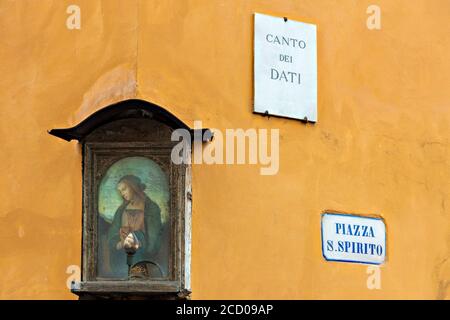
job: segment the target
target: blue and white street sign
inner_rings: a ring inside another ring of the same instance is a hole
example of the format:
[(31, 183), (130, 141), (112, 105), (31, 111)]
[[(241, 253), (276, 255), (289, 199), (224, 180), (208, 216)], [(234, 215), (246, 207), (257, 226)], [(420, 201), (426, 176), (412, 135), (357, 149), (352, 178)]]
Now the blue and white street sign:
[(357, 263), (376, 264), (378, 265), (384, 263), (386, 255), (386, 229), (384, 221), (380, 218), (366, 217), (354, 215), (326, 213), (322, 215), (322, 252), (326, 260), (331, 261), (350, 262)]

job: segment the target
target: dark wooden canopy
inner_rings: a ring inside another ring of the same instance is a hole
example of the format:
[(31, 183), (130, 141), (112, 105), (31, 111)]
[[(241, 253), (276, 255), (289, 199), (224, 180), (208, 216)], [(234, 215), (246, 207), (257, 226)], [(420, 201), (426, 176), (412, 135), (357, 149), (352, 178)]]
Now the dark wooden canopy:
[[(76, 140), (81, 141), (95, 129), (103, 125), (117, 120), (134, 118), (139, 119), (149, 119), (158, 121), (163, 123), (174, 129), (185, 129), (189, 131), (192, 137), (194, 137), (194, 129), (192, 129), (179, 119), (164, 108), (146, 101), (137, 99), (130, 99), (108, 106), (97, 111), (75, 126), (70, 128), (57, 128), (49, 130), (48, 133), (52, 135), (67, 141)], [(197, 129), (202, 131), (201, 136), (207, 131), (211, 132), (207, 129)]]

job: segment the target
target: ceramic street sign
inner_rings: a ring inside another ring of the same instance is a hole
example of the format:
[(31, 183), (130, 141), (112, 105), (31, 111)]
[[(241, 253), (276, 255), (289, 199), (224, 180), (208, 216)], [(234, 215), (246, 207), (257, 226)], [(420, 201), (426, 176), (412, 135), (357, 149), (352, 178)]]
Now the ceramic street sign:
[(322, 216), (322, 252), (326, 260), (331, 261), (349, 262), (375, 264), (381, 264), (385, 261), (386, 251), (386, 228), (384, 222), (381, 218), (366, 217), (355, 215), (325, 213)]

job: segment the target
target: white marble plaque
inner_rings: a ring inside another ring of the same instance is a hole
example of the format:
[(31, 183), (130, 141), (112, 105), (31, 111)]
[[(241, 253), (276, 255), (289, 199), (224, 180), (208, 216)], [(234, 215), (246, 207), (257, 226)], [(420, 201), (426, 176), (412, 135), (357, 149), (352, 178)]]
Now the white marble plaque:
[(316, 25), (291, 20), (280, 17), (276, 17), (255, 13), (254, 52), (254, 112), (297, 119), (306, 120), (313, 122), (317, 122), (317, 60), (316, 37)]

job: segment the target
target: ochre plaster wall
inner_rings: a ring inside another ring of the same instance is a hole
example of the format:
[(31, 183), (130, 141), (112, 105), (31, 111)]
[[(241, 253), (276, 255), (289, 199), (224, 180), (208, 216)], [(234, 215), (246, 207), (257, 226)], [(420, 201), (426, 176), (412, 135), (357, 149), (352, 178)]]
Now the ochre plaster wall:
[[(277, 1), (199, 0), (22, 1), (1, 0), (0, 5), (0, 174), (0, 299), (75, 299), (66, 286), (67, 266), (80, 264), (81, 226), (81, 152), (77, 142), (68, 143), (47, 134), (48, 129), (75, 125), (96, 110), (115, 102), (131, 98), (138, 98), (161, 105), (190, 125), (200, 119), (204, 126), (216, 128), (280, 128), (280, 169), (276, 176), (260, 176), (259, 165), (193, 165), (192, 298), (322, 299), (333, 298), (420, 298), (450, 298), (450, 89), (450, 4), (447, 0), (377, 1), (382, 11), (382, 30), (370, 31), (366, 26), (368, 1), (282, 0)], [(267, 13), (318, 24), (318, 123), (305, 125), (301, 122), (252, 114), (253, 12)], [(381, 268), (382, 290), (367, 290), (366, 265), (326, 262), (321, 254), (320, 217), (325, 210), (381, 215), (387, 223), (388, 260)], [(76, 3), (81, 9), (81, 30), (68, 30), (66, 7)]]

